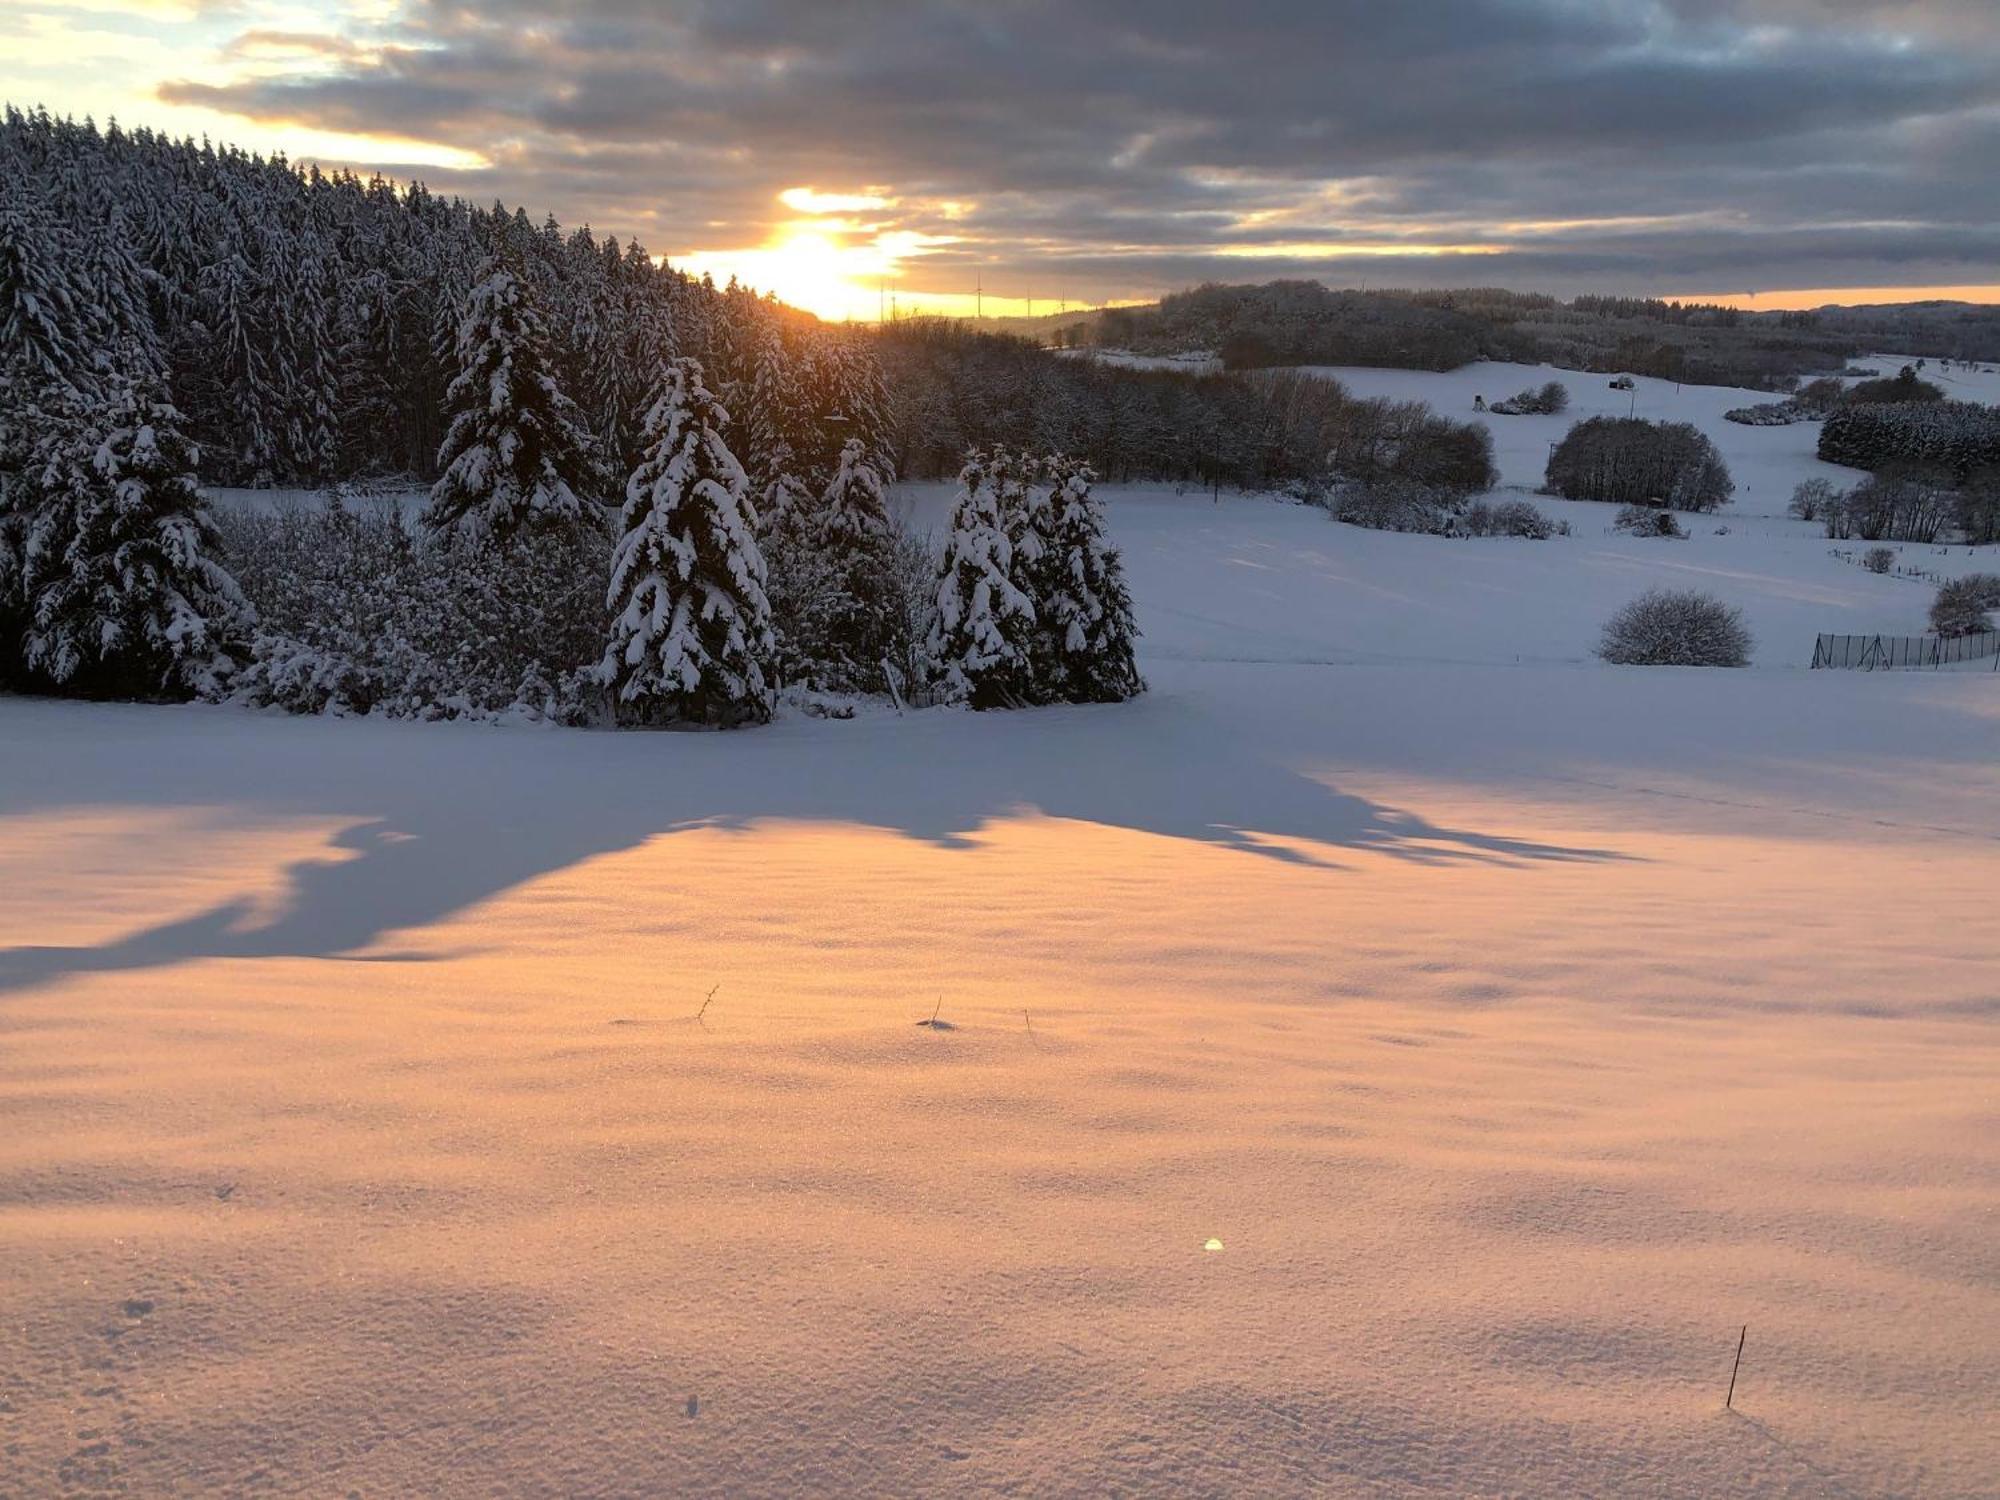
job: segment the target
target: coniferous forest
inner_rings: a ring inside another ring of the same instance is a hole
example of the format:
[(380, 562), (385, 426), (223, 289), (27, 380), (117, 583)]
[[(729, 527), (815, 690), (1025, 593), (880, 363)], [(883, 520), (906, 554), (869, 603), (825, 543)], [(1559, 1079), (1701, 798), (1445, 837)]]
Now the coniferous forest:
[[(521, 712), (571, 722), (739, 724), (768, 718), (776, 695), (886, 695), (989, 706), (1115, 698), (1138, 691), (1130, 602), (1091, 487), (1095, 476), (1258, 486), (1393, 477), (1467, 494), (1491, 479), (1484, 433), (1407, 403), (1353, 400), (1335, 383), (1279, 374), (1247, 378), (1145, 372), (1058, 358), (1028, 341), (929, 319), (870, 329), (828, 325), (738, 285), (691, 279), (632, 243), (399, 184), (150, 133), (9, 110), (0, 145), (0, 681), (21, 690), (113, 698), (223, 697), (305, 711), (453, 715)], [(961, 477), (950, 536), (909, 536), (885, 503), (892, 480)], [(325, 491), (324, 508), (211, 507), (214, 487)], [(423, 486), (429, 498), (416, 512), (380, 498)]]

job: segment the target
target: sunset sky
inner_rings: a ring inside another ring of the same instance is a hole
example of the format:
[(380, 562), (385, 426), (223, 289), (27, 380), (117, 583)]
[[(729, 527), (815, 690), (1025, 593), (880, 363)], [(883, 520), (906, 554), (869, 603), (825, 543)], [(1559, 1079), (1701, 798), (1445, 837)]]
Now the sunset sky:
[(1460, 285), (1722, 297), (1766, 307), (1946, 294), (2000, 302), (2000, 34), (1992, 0), (1338, 0), (932, 3), (718, 0), (713, 3), (450, 4), (419, 0), (88, 0), (64, 5), (15, 0), (0, 16), (0, 97), (381, 171), (638, 238), (686, 268), (743, 278), (824, 315), (873, 318), (891, 293), (901, 311), (968, 311), (977, 284), (990, 314), (1139, 299), (1202, 281), (1311, 277), (1336, 285)]

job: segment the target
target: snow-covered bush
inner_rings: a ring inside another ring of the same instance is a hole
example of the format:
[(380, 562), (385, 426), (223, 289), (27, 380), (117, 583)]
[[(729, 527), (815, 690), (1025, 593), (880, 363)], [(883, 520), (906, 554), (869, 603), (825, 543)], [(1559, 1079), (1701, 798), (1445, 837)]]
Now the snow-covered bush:
[(1423, 483), (1387, 476), (1374, 481), (1344, 484), (1335, 491), (1332, 514), (1336, 520), (1369, 529), (1413, 533), (1448, 534), (1457, 518), (1457, 498), (1451, 493)]
[(1766, 403), (1730, 409), (1724, 413), (1725, 420), (1743, 425), (1765, 427), (1790, 425), (1814, 419), (1819, 414), (1795, 401), (1777, 403)]
[(1726, 502), (1735, 488), (1715, 445), (1692, 424), (1596, 416), (1573, 426), (1550, 457), (1545, 479), (1550, 492), (1571, 499), (1663, 506), (1682, 511), (1712, 511)]
[(1892, 548), (1878, 546), (1870, 549), (1863, 555), (1862, 566), (1869, 572), (1880, 575), (1887, 574), (1893, 566), (1896, 554)]
[(1628, 505), (1620, 509), (1615, 516), (1612, 529), (1618, 533), (1642, 537), (1686, 539), (1689, 533), (1681, 526), (1673, 511), (1648, 506)]
[(1929, 618), (1932, 631), (1943, 636), (1975, 635), (1997, 628), (1992, 614), (2000, 608), (2000, 575), (1975, 572), (1950, 581), (1940, 587), (1932, 605)]
[(1471, 503), (1458, 519), (1457, 526), (1461, 534), (1473, 537), (1503, 536), (1541, 540), (1568, 532), (1567, 523), (1554, 522), (1531, 503), (1521, 500), (1486, 501), (1479, 500)]
[(349, 492), (326, 506), (271, 515), (230, 510), (217, 519), (245, 592), (261, 619), (248, 664), (231, 682), (231, 695), (240, 701), (281, 707), (293, 712), (376, 714), (431, 719), (523, 714), (571, 724), (588, 719), (599, 696), (589, 674), (603, 640), (603, 582), (609, 567), (609, 540), (588, 528), (553, 532), (529, 545), (503, 547), (483, 537), (445, 536), (406, 524), (393, 503)]
[(1559, 414), (1567, 409), (1569, 399), (1566, 387), (1559, 381), (1549, 381), (1540, 387), (1526, 389), (1509, 398), (1492, 403), (1488, 409), (1494, 414), (1509, 415), (1538, 415)]
[(1721, 667), (1746, 667), (1753, 643), (1739, 610), (1700, 592), (1652, 589), (1619, 611), (1606, 626), (1597, 653), (1606, 661), (1616, 664)]

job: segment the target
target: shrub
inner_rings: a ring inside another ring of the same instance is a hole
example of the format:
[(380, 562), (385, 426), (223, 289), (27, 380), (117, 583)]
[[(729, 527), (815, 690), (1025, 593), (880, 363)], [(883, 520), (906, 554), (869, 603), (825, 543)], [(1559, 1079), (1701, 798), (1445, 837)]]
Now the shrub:
[(1671, 510), (1635, 505), (1621, 508), (1614, 519), (1613, 531), (1634, 536), (1686, 539), (1688, 534)]
[(1700, 592), (1655, 590), (1645, 593), (1617, 613), (1606, 626), (1597, 652), (1604, 660), (1615, 664), (1726, 667), (1746, 667), (1753, 642), (1738, 610)]
[(1689, 511), (1713, 511), (1733, 494), (1733, 482), (1714, 444), (1689, 423), (1655, 423), (1643, 419), (1595, 417), (1574, 425), (1549, 459), (1546, 476), (1548, 490), (1565, 498), (1626, 504), (1649, 504)]
[(488, 539), (442, 538), (405, 524), (392, 505), (352, 509), (338, 496), (325, 508), (264, 515), (225, 511), (217, 519), (262, 626), (253, 642), (251, 663), (231, 684), (236, 699), (306, 713), (370, 713), (419, 718), (493, 717), (510, 712), (581, 723), (596, 700), (587, 668), (602, 650), (609, 536), (593, 527), (549, 531), (505, 548)]
[(1501, 536), (1542, 540), (1558, 533), (1558, 525), (1529, 502), (1518, 500), (1508, 500), (1491, 503), (1482, 500), (1473, 502), (1459, 519), (1458, 529), (1462, 534), (1473, 537)]
[(1743, 425), (1764, 427), (1789, 425), (1813, 419), (1814, 413), (1794, 400), (1780, 403), (1768, 403), (1732, 409), (1724, 413), (1725, 420)]
[(1489, 409), (1492, 413), (1506, 415), (1522, 415), (1559, 414), (1567, 409), (1569, 399), (1566, 387), (1558, 381), (1549, 381), (1540, 387), (1526, 389), (1507, 399), (1493, 403)]
[(1831, 481), (1816, 477), (1801, 481), (1795, 488), (1788, 506), (1788, 513), (1795, 518), (1807, 521), (1819, 519), (1840, 494)]
[(1943, 401), (1945, 392), (1937, 385), (1921, 380), (1912, 366), (1904, 366), (1894, 378), (1861, 381), (1846, 392), (1846, 403), (1856, 405)]
[(1975, 573), (1947, 582), (1939, 588), (1930, 611), (1930, 628), (1939, 635), (1951, 637), (1979, 634), (1996, 628), (1991, 614), (2000, 607), (2000, 575)]
[(1451, 529), (1456, 518), (1455, 496), (1430, 485), (1394, 477), (1386, 477), (1372, 482), (1345, 484), (1336, 492), (1333, 513), (1337, 520), (1369, 529), (1411, 533), (1444, 534)]
[(1892, 548), (1878, 546), (1870, 549), (1863, 555), (1862, 564), (1869, 572), (1880, 575), (1888, 573), (1893, 565), (1896, 555)]

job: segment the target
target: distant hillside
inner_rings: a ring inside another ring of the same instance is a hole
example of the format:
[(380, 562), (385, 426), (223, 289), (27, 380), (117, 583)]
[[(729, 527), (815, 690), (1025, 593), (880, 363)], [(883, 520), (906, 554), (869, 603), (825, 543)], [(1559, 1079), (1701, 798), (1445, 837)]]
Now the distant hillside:
[(1326, 364), (1443, 370), (1481, 358), (1607, 372), (1626, 372), (1691, 383), (1783, 390), (1808, 376), (1839, 370), (1862, 351), (2000, 361), (2000, 308), (1939, 302), (1762, 313), (1718, 306), (1632, 298), (1580, 297), (1570, 301), (1497, 289), (1339, 291), (1311, 281), (1279, 281), (1257, 285), (1205, 285), (1146, 306), (1106, 309), (1062, 330), (1032, 330), (1048, 342), (1089, 343), (1154, 355), (1214, 349), (1230, 369)]

